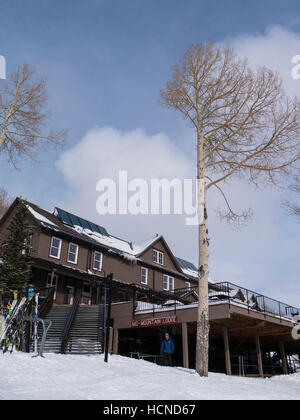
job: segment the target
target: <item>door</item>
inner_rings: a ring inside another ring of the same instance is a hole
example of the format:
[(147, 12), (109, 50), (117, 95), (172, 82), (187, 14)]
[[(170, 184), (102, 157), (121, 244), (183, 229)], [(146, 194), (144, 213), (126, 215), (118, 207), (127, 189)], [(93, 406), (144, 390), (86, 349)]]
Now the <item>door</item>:
[(55, 290), (53, 299), (56, 300), (57, 289), (58, 279), (58, 275), (56, 274), (54, 274), (52, 278), (52, 273), (48, 273), (47, 278), (46, 287), (55, 287)]
[(66, 286), (67, 294), (67, 304), (71, 305), (73, 304), (74, 296), (74, 287), (70, 286)]
[(90, 305), (91, 305), (91, 287), (89, 283), (85, 282), (84, 281), (82, 292), (81, 304)]

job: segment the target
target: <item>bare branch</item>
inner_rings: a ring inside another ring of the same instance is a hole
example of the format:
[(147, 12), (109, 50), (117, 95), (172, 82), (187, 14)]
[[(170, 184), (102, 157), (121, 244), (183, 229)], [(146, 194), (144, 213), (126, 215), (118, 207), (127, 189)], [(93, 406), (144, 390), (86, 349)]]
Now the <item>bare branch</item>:
[[(216, 210), (218, 217), (222, 220), (224, 219), (235, 228), (238, 229), (245, 225), (253, 216), (253, 210), (250, 208), (246, 210), (242, 211), (242, 213), (237, 213), (233, 210), (225, 193), (219, 185), (215, 184), (214, 185), (220, 193), (222, 197), (224, 200), (226, 206), (226, 210), (219, 208)], [(210, 177), (206, 176), (206, 177), (210, 182), (212, 181)]]
[[(300, 207), (299, 200), (296, 200), (299, 202), (293, 202), (289, 200), (284, 200), (282, 204), (286, 209), (288, 214), (297, 217), (300, 223)], [(289, 186), (289, 190), (295, 193), (300, 196), (300, 176), (296, 175), (294, 178), (294, 182)]]

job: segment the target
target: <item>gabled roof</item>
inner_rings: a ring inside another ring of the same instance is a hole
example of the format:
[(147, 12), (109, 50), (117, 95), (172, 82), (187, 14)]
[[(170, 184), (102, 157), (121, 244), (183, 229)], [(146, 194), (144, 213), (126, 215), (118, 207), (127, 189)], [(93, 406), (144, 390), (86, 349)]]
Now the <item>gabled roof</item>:
[[(150, 247), (154, 246), (157, 242), (161, 242), (164, 247), (169, 255), (174, 264), (176, 268), (179, 272), (183, 272), (180, 265), (168, 245), (166, 241), (162, 235), (158, 236), (157, 234), (157, 236), (147, 243), (147, 241), (143, 242), (142, 245), (141, 249), (138, 255), (136, 256), (142, 256)], [(143, 250), (142, 248), (143, 246)]]
[[(105, 228), (87, 220), (61, 209), (56, 207), (52, 213), (42, 208), (31, 202), (25, 201), (29, 212), (36, 222), (43, 227), (48, 229), (54, 232), (58, 232), (72, 237), (76, 240), (83, 241), (95, 246), (98, 245), (108, 250), (108, 252), (115, 253), (130, 261), (135, 262), (151, 247), (160, 241), (167, 250), (179, 273), (186, 275), (194, 280), (198, 278), (197, 268), (191, 263), (182, 259), (175, 257), (172, 252), (167, 243), (161, 234), (143, 241), (135, 242), (130, 242), (111, 235)], [(22, 198), (17, 198), (0, 221), (0, 225)]]

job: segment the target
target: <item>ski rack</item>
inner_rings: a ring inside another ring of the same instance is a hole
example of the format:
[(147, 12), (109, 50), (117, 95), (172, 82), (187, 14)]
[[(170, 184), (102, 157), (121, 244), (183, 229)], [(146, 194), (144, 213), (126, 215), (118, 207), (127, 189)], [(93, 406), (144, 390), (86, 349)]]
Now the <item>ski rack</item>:
[(39, 356), (44, 358), (43, 353), (45, 343), (48, 330), (49, 330), (52, 324), (52, 321), (50, 320), (46, 320), (39, 318), (34, 318), (25, 316), (23, 321), (27, 321), (32, 322), (36, 324), (37, 327), (39, 323), (42, 323), (43, 329), (43, 334), (41, 344), (40, 343), (38, 354), (31, 357), (37, 357)]

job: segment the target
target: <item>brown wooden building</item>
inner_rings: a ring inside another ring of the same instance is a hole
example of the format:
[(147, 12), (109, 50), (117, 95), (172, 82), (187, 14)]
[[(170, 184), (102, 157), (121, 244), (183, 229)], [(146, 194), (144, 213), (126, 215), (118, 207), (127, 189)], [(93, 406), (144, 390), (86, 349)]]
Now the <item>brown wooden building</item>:
[[(58, 208), (51, 213), (32, 203), (27, 203), (31, 235), (32, 260), (31, 264), (32, 282), (37, 289), (52, 287), (52, 303), (44, 315), (50, 317), (54, 323), (49, 339), (49, 350), (69, 352), (93, 352), (82, 343), (94, 341), (96, 352), (103, 351), (98, 332), (91, 331), (102, 329), (105, 322), (99, 315), (107, 316), (104, 296), (106, 289), (101, 287), (103, 280), (112, 272), (113, 277), (111, 325), (107, 338), (111, 352), (158, 360), (160, 342), (165, 331), (170, 332), (175, 342), (176, 350), (175, 364), (193, 368), (195, 361), (195, 338), (197, 314), (197, 268), (191, 263), (175, 257), (164, 238), (160, 235), (140, 243), (132, 243), (110, 235), (105, 228)], [(298, 309), (227, 282), (209, 284), (210, 314), (210, 370), (242, 374), (287, 373), (293, 371), (300, 351), (299, 343), (291, 337), (292, 317), (299, 313)], [(16, 199), (0, 221), (0, 243), (4, 251), (8, 227), (20, 199)]]

